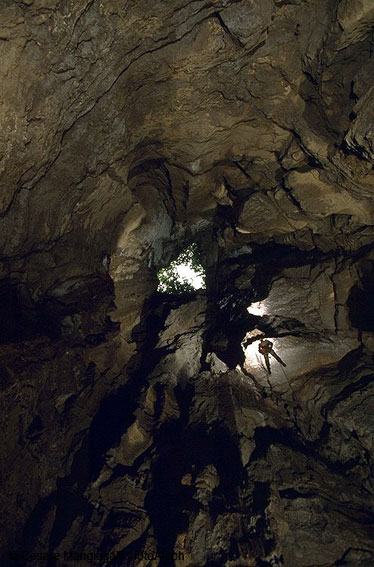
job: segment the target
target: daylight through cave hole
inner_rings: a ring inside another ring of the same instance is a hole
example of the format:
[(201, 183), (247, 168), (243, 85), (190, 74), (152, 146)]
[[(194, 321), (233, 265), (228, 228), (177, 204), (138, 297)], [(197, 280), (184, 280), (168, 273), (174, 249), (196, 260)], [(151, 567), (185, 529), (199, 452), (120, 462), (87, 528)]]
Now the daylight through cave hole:
[(199, 254), (199, 250), (196, 243), (193, 243), (180, 253), (176, 260), (172, 261), (169, 266), (160, 270), (157, 275), (159, 282), (158, 291), (165, 293), (177, 293), (177, 294), (189, 292), (206, 288), (205, 279), (205, 272), (200, 262)]

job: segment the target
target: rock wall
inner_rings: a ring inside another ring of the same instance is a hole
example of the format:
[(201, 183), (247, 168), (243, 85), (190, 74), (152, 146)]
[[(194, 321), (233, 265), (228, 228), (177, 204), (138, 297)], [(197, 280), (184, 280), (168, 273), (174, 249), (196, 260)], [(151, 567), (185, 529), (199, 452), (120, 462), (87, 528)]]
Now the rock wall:
[[(0, 195), (0, 399), (2, 431), (0, 548), (3, 565), (66, 567), (77, 561), (80, 565), (311, 567), (374, 565), (373, 451), (374, 445), (373, 391), (374, 311), (373, 290), (374, 159), (372, 91), (374, 6), (370, 0), (154, 0), (1, 0), (0, 7), (1, 90)], [(157, 272), (192, 242), (198, 243), (207, 277), (207, 290), (175, 297), (157, 293)], [(270, 375), (257, 348), (261, 332), (269, 338), (286, 366), (272, 359)]]

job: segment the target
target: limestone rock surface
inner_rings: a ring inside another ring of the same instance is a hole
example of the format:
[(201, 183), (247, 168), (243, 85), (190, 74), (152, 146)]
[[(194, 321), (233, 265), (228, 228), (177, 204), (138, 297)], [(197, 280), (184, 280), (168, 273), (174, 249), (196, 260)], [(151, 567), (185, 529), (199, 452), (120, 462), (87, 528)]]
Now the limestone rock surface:
[[(374, 4), (366, 0), (0, 0), (0, 420), (2, 431), (0, 470), (0, 558), (4, 566), (70, 567), (74, 558), (81, 566), (95, 565), (203, 567), (374, 567), (374, 390), (374, 83)], [(157, 292), (157, 273), (193, 242), (197, 242), (206, 276), (206, 289), (176, 296)], [(271, 357), (269, 374), (257, 345), (264, 334), (286, 366)]]

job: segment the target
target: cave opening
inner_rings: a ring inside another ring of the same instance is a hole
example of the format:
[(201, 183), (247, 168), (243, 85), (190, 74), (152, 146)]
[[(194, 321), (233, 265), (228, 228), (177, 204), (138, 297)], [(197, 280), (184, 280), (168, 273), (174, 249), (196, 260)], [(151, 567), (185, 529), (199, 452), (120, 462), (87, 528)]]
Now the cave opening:
[(192, 293), (196, 291), (206, 289), (206, 276), (205, 271), (201, 263), (201, 255), (197, 244), (194, 242), (181, 251), (176, 259), (170, 262), (169, 266), (163, 268), (158, 271), (157, 275), (159, 282), (158, 291), (163, 293), (172, 294)]

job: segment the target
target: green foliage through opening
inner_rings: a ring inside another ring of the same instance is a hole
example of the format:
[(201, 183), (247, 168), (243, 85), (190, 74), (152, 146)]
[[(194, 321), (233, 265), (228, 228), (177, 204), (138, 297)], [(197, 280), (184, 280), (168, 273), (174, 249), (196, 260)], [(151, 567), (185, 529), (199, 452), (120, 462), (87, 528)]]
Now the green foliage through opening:
[(168, 267), (160, 270), (157, 274), (159, 281), (158, 291), (166, 293), (178, 294), (192, 292), (198, 289), (205, 289), (205, 273), (199, 259), (199, 251), (196, 243), (193, 243), (181, 252), (176, 260), (172, 261)]

